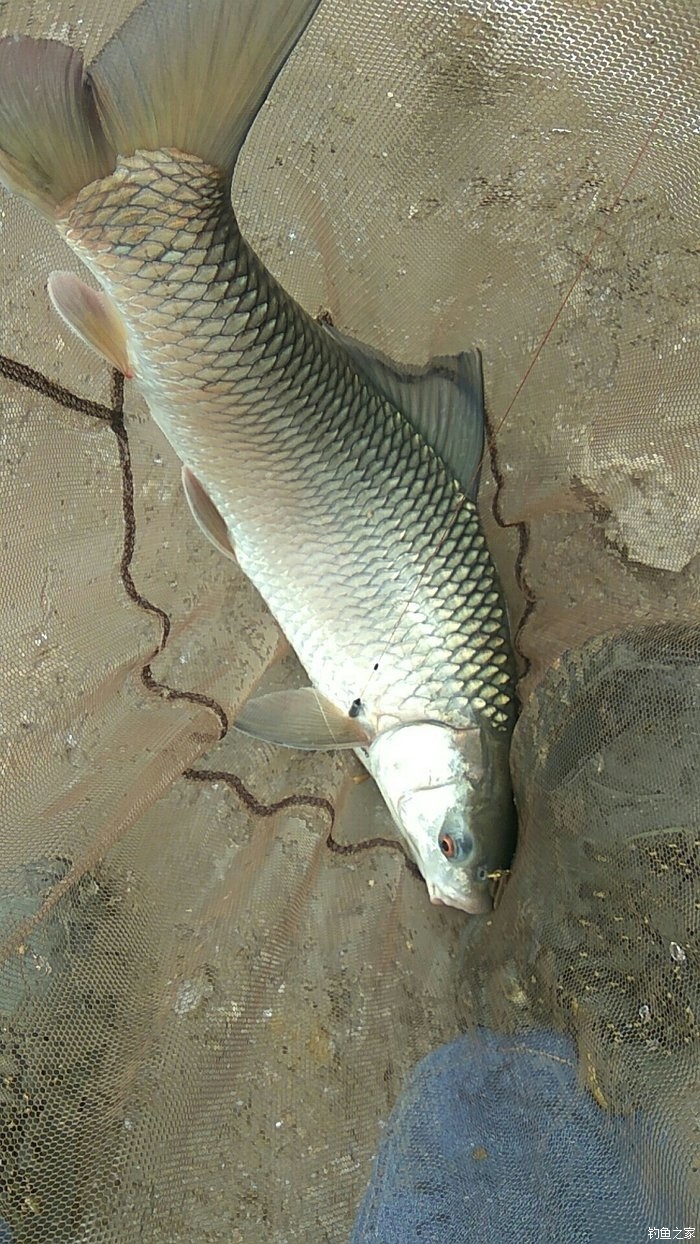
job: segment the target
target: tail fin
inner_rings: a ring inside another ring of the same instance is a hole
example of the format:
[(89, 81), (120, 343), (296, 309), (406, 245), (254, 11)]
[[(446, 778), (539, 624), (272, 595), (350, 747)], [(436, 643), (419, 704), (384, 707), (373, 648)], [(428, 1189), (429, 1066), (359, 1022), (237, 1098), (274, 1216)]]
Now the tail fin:
[(143, 0), (85, 73), (80, 53), (58, 42), (16, 36), (0, 40), (0, 182), (50, 216), (57, 205), (89, 183), (114, 171), (117, 155), (173, 147), (199, 157), (231, 176), (240, 147), (281, 68), (321, 0)]
[(198, 156), (231, 177), (238, 154), (250, 127), (283, 64), (317, 8), (320, 0), (144, 0), (98, 56), (89, 70), (102, 123), (118, 153), (129, 156), (135, 149), (154, 150), (170, 147)]
[(0, 181), (10, 190), (29, 200), (45, 214), (51, 215), (55, 206), (90, 182), (105, 175), (114, 168), (115, 158), (102, 130), (80, 53), (58, 42), (16, 36), (0, 40)]

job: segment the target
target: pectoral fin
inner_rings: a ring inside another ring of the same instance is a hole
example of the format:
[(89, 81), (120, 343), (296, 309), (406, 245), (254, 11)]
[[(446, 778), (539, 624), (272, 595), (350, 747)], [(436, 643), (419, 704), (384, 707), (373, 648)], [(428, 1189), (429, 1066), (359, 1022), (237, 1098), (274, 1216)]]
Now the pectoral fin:
[(70, 272), (54, 272), (49, 277), (48, 290), (51, 301), (57, 312), (76, 335), (128, 378), (133, 375), (128, 356), (125, 328), (119, 315), (104, 294), (91, 288)]
[(188, 467), (182, 466), (182, 479), (183, 489), (192, 514), (198, 526), (218, 551), (228, 558), (235, 559), (235, 550), (230, 539), (226, 523), (200, 482)]
[(303, 750), (330, 750), (368, 746), (371, 740), (369, 733), (358, 721), (340, 710), (313, 688), (309, 687), (302, 690), (274, 692), (250, 700), (244, 706), (234, 723), (236, 729), (271, 743)]

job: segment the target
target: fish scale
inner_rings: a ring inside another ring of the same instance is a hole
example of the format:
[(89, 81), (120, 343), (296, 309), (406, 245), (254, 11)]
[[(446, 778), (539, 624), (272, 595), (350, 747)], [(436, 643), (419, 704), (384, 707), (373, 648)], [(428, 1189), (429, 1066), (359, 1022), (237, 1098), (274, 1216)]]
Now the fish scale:
[[(280, 288), (241, 237), (221, 178), (193, 157), (153, 151), (122, 160), (115, 176), (82, 190), (68, 219), (66, 237), (122, 309), (137, 374), (153, 415), (179, 455), (190, 464), (226, 520), (242, 569), (262, 594), (313, 681), (330, 698), (349, 704), (360, 695), (368, 713), (425, 716), (462, 728), (477, 716), (504, 730), (513, 718), (513, 695), (505, 610), (475, 508), (407, 419), (352, 370), (341, 347)], [(177, 339), (162, 338), (160, 307), (173, 297), (186, 331)], [(197, 421), (192, 420), (190, 387), (197, 390)], [(309, 563), (317, 583), (305, 583)]]
[(52, 273), (47, 288), (54, 306), (74, 331), (135, 383), (182, 463), (183, 487), (194, 518), (222, 555), (234, 556), (264, 599), (310, 675), (311, 688), (258, 696), (238, 708), (234, 726), (268, 742), (303, 748), (354, 747), (373, 777), (428, 886), (431, 899), (475, 914), (490, 909), (490, 878), (510, 861), (514, 838), (514, 811), (508, 759), (516, 703), (505, 607), (473, 502), (483, 446), (483, 402), (479, 351), (434, 360), (424, 369), (399, 367), (311, 318), (277, 283), (241, 235), (229, 200), (233, 171), (245, 137), (278, 72), (316, 8), (318, 0), (143, 0), (86, 71), (80, 54), (61, 42), (25, 38), (0, 40), (0, 179), (49, 218), (98, 281), (99, 293), (70, 273)]

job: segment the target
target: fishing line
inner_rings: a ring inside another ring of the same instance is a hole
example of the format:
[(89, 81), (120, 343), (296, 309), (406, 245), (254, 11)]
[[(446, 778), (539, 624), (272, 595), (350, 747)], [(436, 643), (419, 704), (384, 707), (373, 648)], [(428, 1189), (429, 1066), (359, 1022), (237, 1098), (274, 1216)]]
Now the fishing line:
[[(607, 221), (617, 210), (624, 194), (637, 172), (660, 126), (670, 109), (671, 101), (695, 58), (700, 41), (696, 41), (670, 88), (665, 101), (661, 104), (643, 141), (609, 207), (604, 209), (605, 220), (597, 229), (583, 258), (550, 323), (540, 341), (502, 416), (493, 429), (492, 438), (496, 437), (508, 419), (583, 276), (588, 268), (594, 251), (608, 230)], [(429, 555), (380, 655), (373, 665), (359, 699), (361, 703), (374, 676), (390, 648), (419, 589), (430, 564), (446, 540), (467, 500), (467, 493), (463, 491), (454, 509), (451, 520), (444, 528), (435, 546)], [(486, 451), (485, 449), (469, 483), (474, 483), (484, 462)], [(353, 709), (358, 702), (354, 700)]]

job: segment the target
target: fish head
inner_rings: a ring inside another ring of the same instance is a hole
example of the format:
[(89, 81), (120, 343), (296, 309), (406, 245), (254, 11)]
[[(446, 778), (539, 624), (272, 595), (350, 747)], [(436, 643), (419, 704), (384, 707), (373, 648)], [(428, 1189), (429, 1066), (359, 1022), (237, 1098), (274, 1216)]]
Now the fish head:
[(477, 725), (461, 732), (440, 724), (425, 722), (396, 727), (379, 735), (369, 748), (368, 765), (425, 881), (433, 904), (451, 906), (472, 914), (483, 914), (492, 909), (492, 875), (509, 866), (514, 844), (514, 812), (508, 764), (508, 739), (494, 738)]

